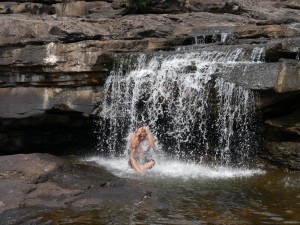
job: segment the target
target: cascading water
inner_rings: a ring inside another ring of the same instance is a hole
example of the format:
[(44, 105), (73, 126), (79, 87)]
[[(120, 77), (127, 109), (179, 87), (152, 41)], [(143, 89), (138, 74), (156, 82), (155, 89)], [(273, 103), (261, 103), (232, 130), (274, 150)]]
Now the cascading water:
[(118, 61), (106, 82), (104, 89), (104, 97), (98, 111), (99, 115), (99, 139), (98, 150), (111, 156), (120, 156), (128, 153), (128, 145), (129, 136), (140, 126), (149, 126), (155, 138), (159, 151), (179, 158), (192, 159), (198, 161), (204, 157), (213, 158), (224, 164), (231, 162), (235, 159), (242, 161), (248, 158), (251, 153), (251, 147), (255, 141), (253, 134), (254, 103), (255, 97), (252, 91), (244, 89), (231, 83), (225, 82), (220, 74), (229, 74), (237, 66), (244, 67), (254, 63), (262, 63), (264, 49), (256, 47), (250, 51), (242, 48), (237, 48), (233, 50), (217, 51), (212, 50), (187, 52), (178, 51), (172, 54), (164, 53), (125, 55), (119, 56)]

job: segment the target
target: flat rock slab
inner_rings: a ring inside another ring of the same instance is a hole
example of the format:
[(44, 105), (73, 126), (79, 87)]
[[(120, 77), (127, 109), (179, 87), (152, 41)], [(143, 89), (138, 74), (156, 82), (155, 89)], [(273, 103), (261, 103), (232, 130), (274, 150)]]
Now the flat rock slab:
[(19, 207), (60, 208), (81, 208), (100, 207), (104, 205), (108, 202), (118, 204), (136, 204), (142, 201), (145, 196), (150, 196), (150, 193), (135, 182), (122, 179), (117, 177), (101, 168), (89, 165), (85, 165), (77, 164), (65, 159), (52, 155), (35, 153), (33, 154), (24, 154), (4, 156), (0, 156), (0, 213), (10, 209), (18, 209)]

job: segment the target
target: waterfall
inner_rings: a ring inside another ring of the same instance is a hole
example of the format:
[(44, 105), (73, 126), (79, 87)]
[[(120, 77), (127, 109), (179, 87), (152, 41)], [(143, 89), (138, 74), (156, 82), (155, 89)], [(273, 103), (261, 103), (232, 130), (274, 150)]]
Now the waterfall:
[(58, 57), (55, 54), (56, 50), (56, 46), (55, 43), (52, 42), (48, 44), (46, 48), (46, 57), (44, 58), (44, 62), (47, 64), (54, 64), (58, 61)]
[(230, 32), (221, 32), (219, 33), (209, 34), (203, 35), (203, 34), (199, 36), (195, 36), (193, 42), (194, 45), (200, 45), (212, 43), (224, 43), (228, 40), (232, 38), (232, 36)]
[(148, 54), (119, 55), (114, 68), (107, 80), (104, 87), (104, 96), (98, 111), (99, 118), (98, 123), (98, 150), (104, 154), (118, 156), (129, 153), (129, 136), (140, 126), (148, 126), (153, 134), (158, 150), (174, 157), (188, 159), (199, 160), (204, 157), (218, 160), (222, 163), (228, 163), (234, 160), (246, 160), (251, 153), (254, 139), (253, 134), (254, 105), (255, 97), (252, 91), (224, 81), (221, 76), (215, 74), (229, 74), (237, 66), (246, 66), (252, 63), (261, 63), (264, 48), (256, 48), (250, 51), (242, 48), (231, 50), (217, 51), (213, 50), (201, 51), (177, 51), (170, 54), (165, 52)]

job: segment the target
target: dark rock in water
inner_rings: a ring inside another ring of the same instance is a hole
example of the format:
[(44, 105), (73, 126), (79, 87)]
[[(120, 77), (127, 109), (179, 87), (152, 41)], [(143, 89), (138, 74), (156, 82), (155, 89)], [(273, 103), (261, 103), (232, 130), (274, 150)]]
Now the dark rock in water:
[(263, 109), (265, 121), (264, 136), (265, 136), (266, 146), (265, 144), (267, 158), (274, 162), (278, 163), (282, 166), (292, 169), (299, 170), (299, 155), (300, 151), (299, 147), (300, 139), (300, 130), (299, 121), (300, 123), (299, 105), (294, 103), (298, 101), (300, 96), (300, 92), (289, 92), (284, 94), (278, 94), (274, 93), (264, 97), (265, 101), (267, 98), (271, 101), (276, 101), (271, 104)]
[(296, 170), (300, 170), (300, 142), (270, 142), (266, 144), (266, 149), (271, 154), (266, 157), (270, 159), (270, 160), (274, 162), (284, 166), (285, 167)]
[(299, 105), (298, 104), (294, 104), (300, 97), (300, 92), (298, 91), (289, 92), (283, 93), (278, 93), (274, 90), (266, 90), (260, 92), (260, 100), (257, 105), (257, 107), (264, 116), (264, 119), (269, 120), (267, 119), (272, 119), (277, 117), (281, 117), (285, 115), (287, 115), (293, 111), (298, 109)]
[(270, 126), (275, 127), (279, 129), (283, 132), (287, 133), (296, 134), (300, 136), (300, 124), (299, 120), (300, 116), (300, 110), (298, 109), (282, 117), (278, 117), (273, 119), (269, 119), (264, 122)]
[(19, 154), (21, 155), (0, 156), (0, 185), (1, 189), (0, 194), (0, 213), (10, 209), (15, 209), (21, 207), (35, 207), (74, 208), (97, 207), (103, 206), (108, 202), (118, 204), (132, 204), (140, 202), (147, 193), (135, 182), (119, 178), (101, 168), (88, 165), (75, 164), (70, 161), (48, 154)]

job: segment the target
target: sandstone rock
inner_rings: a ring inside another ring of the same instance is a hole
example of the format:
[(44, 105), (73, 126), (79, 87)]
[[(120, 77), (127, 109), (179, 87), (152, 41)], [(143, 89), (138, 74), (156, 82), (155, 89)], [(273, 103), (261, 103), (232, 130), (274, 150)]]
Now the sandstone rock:
[(300, 10), (300, 3), (296, 0), (287, 0), (289, 1), (277, 3), (279, 7), (283, 7), (287, 8), (296, 9)]
[(267, 63), (259, 65), (251, 65), (243, 67), (237, 67), (231, 72), (230, 76), (224, 78), (227, 80), (249, 89), (257, 90), (272, 89), (279, 93), (284, 93), (289, 92), (296, 91), (300, 90), (300, 82), (299, 78), (300, 70), (300, 65), (298, 61), (294, 60), (282, 60), (282, 63)]
[(0, 205), (0, 213), (1, 213), (6, 210), (16, 208), (22, 205), (24, 198), (25, 194), (29, 192), (33, 189), (34, 189), (35, 185), (31, 184), (28, 184), (27, 181), (18, 179), (11, 178), (7, 179), (1, 179), (0, 177), (0, 198), (1, 196)]
[(22, 203), (26, 205), (27, 206), (32, 206), (53, 207), (66, 207), (69, 201), (74, 201), (78, 195), (83, 193), (84, 191), (85, 190), (75, 189), (70, 189), (64, 188), (52, 182), (46, 182), (44, 183), (37, 184), (35, 189), (28, 194), (26, 196)]
[(221, 13), (223, 12), (236, 14), (240, 14), (240, 10), (242, 10), (242, 9), (237, 2), (229, 1), (214, 0), (212, 1), (207, 0), (203, 1), (195, 0), (189, 0), (185, 1), (185, 7), (190, 11), (201, 11), (217, 13)]
[(87, 165), (75, 164), (70, 161), (54, 156), (46, 154), (31, 154), (25, 155), (20, 155), (1, 156), (0, 159), (0, 213), (8, 209), (15, 209), (19, 207), (30, 206), (32, 207), (71, 208), (97, 207), (104, 206), (108, 201), (117, 204), (132, 204), (140, 202), (147, 193), (135, 182), (129, 181), (129, 182), (115, 176), (98, 167)]
[(52, 2), (55, 4), (49, 4), (29, 2), (20, 3), (16, 2), (4, 2), (0, 3), (0, 13), (7, 14), (26, 14), (43, 15), (41, 14), (47, 15), (68, 16), (82, 16), (97, 12), (105, 12), (113, 10), (110, 3), (102, 1), (101, 2), (97, 1), (79, 1), (63, 2)]
[(294, 133), (300, 136), (300, 111), (298, 110), (295, 111), (284, 116), (279, 118), (269, 119), (265, 121), (265, 123), (273, 127), (279, 128), (282, 132)]
[(300, 65), (299, 61), (293, 60), (288, 61), (286, 60), (282, 60), (282, 69), (278, 78), (277, 84), (275, 88), (276, 91), (280, 93), (300, 90)]
[(61, 169), (64, 165), (64, 161), (54, 156), (49, 155), (45, 154), (46, 155), (38, 154), (28, 154), (30, 155), (23, 154), (18, 155), (14, 155), (2, 156), (0, 158), (0, 179), (17, 179), (21, 181), (25, 181), (33, 184), (47, 180), (49, 176)]
[(111, 4), (103, 1), (90, 1), (92, 2), (84, 1), (69, 1), (71, 2), (67, 2), (55, 4), (53, 6), (55, 9), (55, 13), (59, 16), (81, 16), (89, 14), (95, 12), (99, 12), (112, 11), (113, 9), (111, 6)]
[(259, 110), (261, 110), (262, 114), (268, 115), (266, 117), (266, 118), (271, 117), (272, 119), (276, 115), (280, 115), (285, 114), (281, 112), (283, 112), (293, 110), (298, 107), (297, 104), (293, 104), (299, 99), (300, 95), (300, 92), (295, 92), (277, 93), (273, 88), (272, 90), (268, 90), (262, 91), (259, 92), (260, 99), (257, 103), (257, 106)]
[(246, 88), (247, 89), (258, 90), (262, 91), (263, 90), (272, 89), (277, 84), (276, 80), (278, 79), (280, 71), (281, 71), (281, 65), (278, 63), (266, 63), (268, 64), (264, 64), (248, 65), (236, 67), (228, 74), (221, 76), (223, 78), (227, 81), (237, 84)]
[(122, 0), (113, 0), (112, 4), (111, 5), (114, 10), (118, 10), (126, 7), (126, 2)]
[(291, 169), (300, 170), (300, 143), (294, 142), (270, 142), (266, 144), (266, 148), (268, 152), (269, 152), (271, 156), (267, 157), (272, 160), (270, 161), (276, 162), (282, 165)]
[(24, 3), (19, 3), (13, 2), (15, 3), (11, 3), (7, 8), (4, 13), (11, 14), (27, 13), (39, 15), (42, 14), (55, 14), (55, 9), (53, 6), (39, 3), (28, 2)]
[(265, 55), (265, 61), (268, 62), (277, 62), (281, 60), (282, 59), (286, 59), (297, 60), (298, 56), (299, 49), (298, 47), (300, 43), (300, 39), (298, 38), (289, 38), (283, 41), (272, 41), (268, 48), (267, 49)]
[(283, 25), (274, 25), (262, 26), (250, 25), (246, 25), (237, 28), (234, 34), (237, 39), (242, 38), (240, 39), (251, 38), (255, 38), (255, 39), (264, 37), (269, 38), (283, 38), (294, 37), (299, 35), (299, 31), (296, 30)]
[[(265, 147), (267, 151), (266, 156), (269, 160), (278, 163), (283, 166), (292, 169), (299, 170), (299, 162), (300, 147), (299, 143), (300, 139), (300, 126), (299, 105), (293, 103), (298, 101), (300, 95), (299, 92), (291, 92), (283, 94), (276, 94), (282, 97), (286, 95), (290, 95), (286, 98), (283, 98), (282, 101), (272, 105), (273, 109), (269, 110), (269, 112), (264, 112), (268, 115), (273, 118), (265, 120), (265, 124), (268, 124), (265, 128), (265, 135), (267, 143)], [(273, 98), (279, 100), (281, 97)]]
[(64, 111), (75, 111), (84, 113), (91, 114), (98, 97), (101, 95), (101, 88), (83, 88), (71, 89), (67, 90), (58, 88), (33, 88), (18, 87), (16, 88), (0, 88), (0, 103), (7, 107), (1, 107), (0, 112), (0, 117), (5, 118), (18, 118), (27, 117), (44, 113), (45, 111), (53, 109), (60, 109)]
[(97, 129), (96, 124), (96, 118), (81, 113), (69, 111), (63, 111), (57, 109), (53, 109), (45, 113), (33, 116), (16, 119), (0, 119), (0, 137), (1, 141), (0, 144), (1, 154), (33, 153), (35, 152), (46, 153), (51, 153), (57, 155), (67, 155), (72, 154), (81, 155), (89, 152), (93, 152), (97, 143), (97, 137), (95, 132)]

